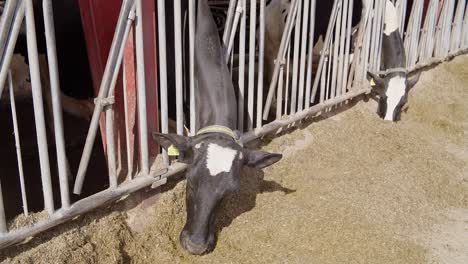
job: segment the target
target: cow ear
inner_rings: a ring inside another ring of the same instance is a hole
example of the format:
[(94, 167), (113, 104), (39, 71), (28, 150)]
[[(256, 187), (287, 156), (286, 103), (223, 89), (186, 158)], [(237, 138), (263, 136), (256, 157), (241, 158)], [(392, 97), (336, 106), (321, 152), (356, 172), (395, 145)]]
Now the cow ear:
[(382, 95), (384, 91), (385, 84), (385, 80), (382, 78), (377, 74), (373, 72), (368, 71), (367, 74), (367, 78), (371, 84), (372, 88), (372, 90), (380, 95)]
[(177, 149), (181, 151), (185, 151), (189, 149), (190, 147), (190, 142), (191, 142), (190, 138), (175, 134), (171, 133), (167, 134), (157, 133), (153, 133), (153, 139), (163, 148), (167, 150), (171, 145), (174, 145)]
[(244, 160), (245, 165), (249, 167), (260, 169), (262, 169), (271, 165), (277, 162), (282, 159), (282, 154), (272, 153), (267, 152), (258, 150), (249, 150), (245, 149), (244, 152), (245, 159)]
[(422, 72), (420, 72), (415, 75), (414, 75), (407, 80), (407, 89), (408, 91), (412, 89), (416, 84), (419, 80), (421, 73)]

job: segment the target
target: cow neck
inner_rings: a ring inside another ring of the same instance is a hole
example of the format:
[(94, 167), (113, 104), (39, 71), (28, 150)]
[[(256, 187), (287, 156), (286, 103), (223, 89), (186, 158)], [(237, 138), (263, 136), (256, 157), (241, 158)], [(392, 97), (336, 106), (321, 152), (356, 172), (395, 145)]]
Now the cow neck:
[(406, 57), (402, 39), (400, 34), (398, 30), (396, 30), (389, 35), (383, 34), (383, 41), (382, 43), (383, 47), (382, 51), (383, 55), (383, 70), (398, 68), (406, 68)]
[(195, 99), (197, 115), (197, 129), (212, 125), (221, 125), (232, 129), (236, 129), (237, 118), (237, 107), (235, 94), (231, 76), (225, 60), (224, 50), (219, 37), (217, 27), (208, 5), (206, 1), (198, 1), (198, 8), (195, 43), (195, 63), (197, 83), (195, 93)]

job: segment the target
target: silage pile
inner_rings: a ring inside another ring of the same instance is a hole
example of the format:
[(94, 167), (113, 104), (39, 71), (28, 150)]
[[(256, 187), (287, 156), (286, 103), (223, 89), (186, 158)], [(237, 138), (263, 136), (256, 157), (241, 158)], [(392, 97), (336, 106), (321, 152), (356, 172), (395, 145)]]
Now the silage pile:
[(263, 171), (244, 170), (240, 193), (230, 196), (223, 204), (217, 226), (219, 239), (214, 253), (200, 257), (189, 256), (178, 245), (178, 236), (184, 222), (184, 181), (175, 181), (164, 187), (152, 198), (139, 203), (141, 197), (149, 197), (148, 193), (142, 192), (109, 208), (100, 209), (37, 238), (27, 244), (2, 251), (0, 259), (7, 263), (270, 263), (351, 263), (468, 263), (468, 163), (468, 56), (463, 56), (423, 73), (420, 81), (410, 95), (410, 107), (399, 124), (385, 123), (374, 114), (376, 105), (372, 101), (359, 103), (348, 110), (321, 121), (315, 122), (265, 143), (263, 149), (284, 153), (283, 161)]

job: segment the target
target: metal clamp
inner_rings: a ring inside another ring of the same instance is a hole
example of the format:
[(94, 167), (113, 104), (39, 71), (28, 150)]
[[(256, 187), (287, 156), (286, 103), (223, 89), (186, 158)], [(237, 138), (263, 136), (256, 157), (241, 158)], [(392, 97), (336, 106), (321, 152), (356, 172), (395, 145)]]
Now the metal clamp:
[(279, 63), (280, 66), (284, 66), (286, 63), (285, 59), (279, 59), (281, 60), (275, 59), (274, 61), (274, 65), (275, 64)]
[(109, 96), (111, 97), (103, 98), (99, 98), (99, 97), (94, 99), (94, 103), (95, 105), (100, 107), (103, 108), (107, 106), (112, 105), (115, 103), (115, 97), (113, 96)]
[(128, 20), (133, 21), (135, 21), (136, 17), (136, 13), (135, 8), (132, 8), (132, 9), (129, 14), (128, 16)]
[(239, 3), (238, 6), (236, 8), (236, 13), (242, 14), (244, 10), (243, 9), (241, 5)]

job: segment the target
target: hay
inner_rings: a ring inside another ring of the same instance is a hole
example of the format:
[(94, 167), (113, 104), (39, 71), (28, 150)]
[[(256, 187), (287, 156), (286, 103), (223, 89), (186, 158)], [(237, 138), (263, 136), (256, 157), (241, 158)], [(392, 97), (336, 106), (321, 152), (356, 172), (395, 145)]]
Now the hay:
[(468, 81), (468, 56), (463, 56), (424, 73), (419, 84), (411, 93), (409, 110), (398, 124), (390, 124), (379, 119), (375, 114), (375, 104), (362, 102), (348, 110), (333, 117), (290, 132), (268, 143), (263, 149), (285, 153), (284, 159), (276, 165), (262, 171), (244, 170), (241, 181), (241, 191), (228, 197), (222, 205), (222, 213), (217, 222), (218, 236), (217, 247), (213, 253), (200, 257), (190, 256), (179, 247), (178, 237), (185, 220), (184, 181), (171, 182), (149, 200), (150, 193), (141, 192), (109, 208), (95, 212), (34, 239), (30, 244), (10, 248), (0, 253), (0, 259), (7, 263), (275, 263), (461, 263), (468, 263), (466, 231), (468, 227), (468, 90), (465, 85)]

